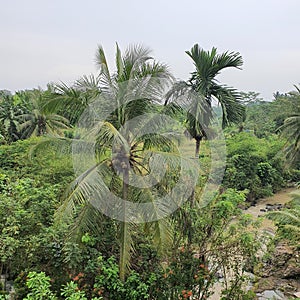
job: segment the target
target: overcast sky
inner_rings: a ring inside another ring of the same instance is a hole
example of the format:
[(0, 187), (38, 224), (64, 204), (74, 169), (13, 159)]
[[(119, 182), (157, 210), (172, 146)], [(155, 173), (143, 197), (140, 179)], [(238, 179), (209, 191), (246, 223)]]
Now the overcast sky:
[(193, 65), (190, 59), (184, 52), (197, 43), (206, 50), (217, 47), (220, 52), (228, 50), (240, 52), (244, 60), (243, 70), (226, 70), (217, 78), (223, 83), (237, 88), (243, 91), (255, 91), (260, 93), (263, 98), (270, 100), (274, 92), (287, 92), (292, 90), (294, 84), (300, 83), (300, 0), (217, 0), (213, 1), (191, 0), (182, 1), (176, 0), (154, 0), (150, 1), (134, 0), (121, 1), (113, 0), (88, 0), (84, 1), (70, 0), (0, 0), (1, 5), (0, 18), (0, 89), (7, 89), (13, 91), (38, 87), (44, 88), (48, 82), (64, 81), (69, 84), (84, 74), (96, 73), (96, 67), (94, 61), (95, 53), (98, 43), (103, 46), (112, 65), (115, 52), (115, 45), (117, 41), (122, 49), (133, 43), (139, 43), (151, 48), (155, 58), (168, 64), (175, 77), (184, 80), (188, 79), (189, 73), (193, 71)]

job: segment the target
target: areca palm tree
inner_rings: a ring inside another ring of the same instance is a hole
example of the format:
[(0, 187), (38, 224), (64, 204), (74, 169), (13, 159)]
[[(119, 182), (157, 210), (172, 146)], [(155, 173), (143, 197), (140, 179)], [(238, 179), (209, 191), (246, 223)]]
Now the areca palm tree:
[[(170, 241), (171, 233), (171, 226), (168, 220), (162, 217), (163, 211), (168, 209), (168, 203), (160, 203), (161, 207), (156, 207), (155, 198), (164, 195), (169, 187), (160, 183), (152, 184), (155, 177), (153, 170), (162, 168), (164, 162), (169, 170), (177, 171), (182, 159), (177, 153), (172, 151), (174, 147), (171, 141), (172, 133), (165, 132), (159, 134), (166, 124), (165, 120), (153, 112), (157, 111), (156, 103), (160, 101), (166, 85), (173, 78), (165, 65), (154, 61), (148, 49), (138, 46), (130, 47), (123, 56), (117, 45), (116, 60), (116, 72), (111, 74), (107, 62), (103, 48), (99, 46), (96, 56), (96, 60), (100, 70), (99, 93), (95, 98), (91, 100), (88, 108), (81, 118), (79, 124), (81, 136), (85, 138), (85, 147), (75, 145), (73, 155), (77, 157), (78, 165), (86, 159), (87, 165), (79, 167), (79, 175), (70, 187), (66, 195), (65, 200), (59, 212), (66, 214), (71, 214), (78, 209), (78, 204), (82, 208), (78, 214), (81, 225), (86, 226), (91, 223), (96, 207), (119, 221), (117, 224), (120, 248), (119, 261), (120, 277), (123, 281), (130, 266), (130, 258), (134, 248), (132, 234), (141, 228), (135, 224), (136, 220), (155, 220), (142, 225), (158, 246), (163, 250)], [(150, 209), (142, 212), (134, 209), (130, 203), (149, 204)], [(91, 154), (90, 160), (85, 156)]]
[(203, 138), (207, 136), (208, 127), (213, 117), (212, 107), (214, 99), (222, 108), (222, 126), (224, 127), (231, 123), (237, 123), (244, 119), (245, 111), (244, 107), (240, 102), (240, 95), (236, 89), (220, 84), (216, 78), (222, 70), (229, 68), (235, 68), (240, 69), (243, 63), (242, 58), (238, 52), (225, 52), (219, 55), (215, 47), (210, 51), (206, 51), (201, 48), (196, 43), (190, 51), (186, 51), (189, 57), (193, 60), (196, 70), (191, 73), (191, 77), (187, 82), (181, 81), (176, 83), (170, 91), (167, 98), (166, 103), (173, 99), (181, 98), (185, 96), (189, 104), (187, 107), (187, 129), (196, 142), (195, 153), (195, 157), (199, 156), (200, 143)]

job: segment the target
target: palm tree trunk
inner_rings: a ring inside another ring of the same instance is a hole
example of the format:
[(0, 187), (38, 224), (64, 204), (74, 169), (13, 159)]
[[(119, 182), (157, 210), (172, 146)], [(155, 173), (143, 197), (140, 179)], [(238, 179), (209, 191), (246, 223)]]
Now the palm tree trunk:
[[(188, 215), (189, 221), (188, 219), (187, 234), (187, 243), (188, 249), (190, 249), (192, 245), (193, 239), (193, 221), (191, 215)], [(192, 193), (189, 198), (189, 206), (190, 212), (194, 207), (194, 202), (195, 194), (195, 190), (193, 190)]]
[(124, 168), (126, 169), (123, 169), (123, 184), (122, 191), (123, 205), (122, 209), (124, 214), (123, 221), (121, 224), (121, 231), (120, 236), (121, 234), (120, 247), (120, 256), (119, 260), (120, 278), (124, 283), (125, 280), (126, 267), (126, 263), (129, 254), (126, 246), (128, 241), (128, 233), (129, 235), (128, 228), (128, 224), (126, 221), (126, 201), (128, 197), (128, 188), (129, 176), (129, 172), (128, 168)]
[(195, 154), (195, 158), (199, 158), (200, 147), (200, 143), (202, 139), (202, 137), (196, 137), (195, 140), (196, 138), (196, 143)]

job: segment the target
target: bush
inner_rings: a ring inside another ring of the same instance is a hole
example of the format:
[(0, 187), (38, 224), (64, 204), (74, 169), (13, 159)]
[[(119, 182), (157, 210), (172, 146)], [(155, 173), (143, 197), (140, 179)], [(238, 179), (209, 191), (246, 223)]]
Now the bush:
[(223, 182), (224, 186), (228, 188), (235, 188), (239, 190), (249, 190), (247, 199), (251, 201), (271, 195), (285, 186), (289, 177), (280, 157), (280, 150), (283, 144), (276, 136), (260, 139), (248, 133), (243, 132), (231, 137), (227, 139), (227, 165)]

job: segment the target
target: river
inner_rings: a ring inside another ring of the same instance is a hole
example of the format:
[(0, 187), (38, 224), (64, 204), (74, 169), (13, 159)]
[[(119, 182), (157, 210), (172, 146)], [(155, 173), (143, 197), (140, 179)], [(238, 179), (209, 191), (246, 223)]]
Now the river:
[[(245, 210), (245, 213), (250, 214), (255, 218), (259, 218), (257, 217), (262, 216), (267, 212), (261, 211), (266, 209), (267, 206), (272, 206), (281, 204), (283, 205), (290, 201), (292, 199), (291, 198), (290, 194), (297, 191), (299, 192), (299, 189), (293, 188), (286, 188), (284, 189), (269, 197), (268, 197), (258, 200), (258, 203), (254, 206), (252, 206)], [(264, 218), (262, 223), (261, 230), (263, 231), (267, 231), (271, 233), (275, 233), (275, 228), (274, 224), (271, 220)], [(207, 300), (219, 300), (220, 298), (221, 290), (222, 288), (221, 283), (216, 283), (214, 289), (214, 294)]]

